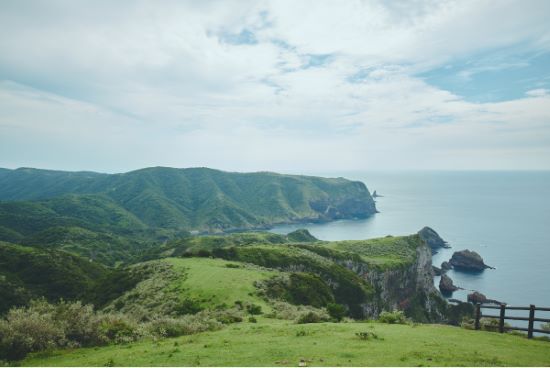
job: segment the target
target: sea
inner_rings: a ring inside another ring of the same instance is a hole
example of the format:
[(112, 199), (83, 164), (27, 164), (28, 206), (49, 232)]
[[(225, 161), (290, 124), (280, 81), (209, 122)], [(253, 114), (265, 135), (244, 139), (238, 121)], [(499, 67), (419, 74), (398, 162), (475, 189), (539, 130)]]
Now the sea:
[[(364, 220), (345, 220), (319, 224), (281, 225), (271, 229), (277, 233), (287, 233), (298, 228), (307, 228), (315, 237), (324, 240), (366, 239), (391, 235), (405, 235), (415, 233), (425, 226), (433, 228), (452, 248), (442, 250), (433, 256), (433, 264), (439, 267), (441, 262), (449, 260), (455, 251), (467, 249), (480, 253), (486, 264), (495, 267), (478, 274), (463, 273), (452, 270), (448, 272), (455, 285), (465, 289), (453, 293), (452, 298), (465, 301), (470, 290), (477, 290), (490, 298), (515, 306), (527, 306), (531, 304), (543, 307), (550, 307), (550, 171), (451, 171), (411, 171), (407, 172), (362, 172), (314, 173), (326, 177), (343, 177), (364, 182), (371, 192), (375, 190), (382, 196), (375, 199), (378, 213)], [(435, 277), (434, 282), (437, 288), (439, 277)]]

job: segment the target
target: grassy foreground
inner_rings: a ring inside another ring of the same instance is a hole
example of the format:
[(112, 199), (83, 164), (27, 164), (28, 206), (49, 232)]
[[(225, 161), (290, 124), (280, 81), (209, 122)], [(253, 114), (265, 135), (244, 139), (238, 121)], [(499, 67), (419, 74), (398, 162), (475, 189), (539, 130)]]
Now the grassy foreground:
[[(550, 366), (550, 342), (534, 341), (517, 336), (467, 330), (443, 325), (393, 325), (377, 323), (330, 323), (299, 325), (291, 322), (260, 318), (257, 323), (241, 323), (232, 325), (220, 331), (210, 332), (158, 341), (145, 341), (128, 345), (58, 351), (51, 353), (41, 353), (32, 355), (22, 362), (22, 366), (103, 366), (108, 365), (143, 366), (298, 366), (302, 359), (309, 366), (512, 366)], [(379, 337), (362, 340), (355, 333), (373, 332)]]

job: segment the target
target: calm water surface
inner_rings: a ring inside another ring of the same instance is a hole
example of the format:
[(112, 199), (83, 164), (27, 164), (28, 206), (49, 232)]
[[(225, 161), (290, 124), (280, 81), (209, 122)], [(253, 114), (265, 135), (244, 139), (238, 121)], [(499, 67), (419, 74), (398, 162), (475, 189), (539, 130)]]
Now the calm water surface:
[[(348, 221), (339, 221), (323, 224), (279, 226), (271, 230), (278, 233), (286, 233), (297, 228), (306, 228), (315, 236), (324, 240), (363, 239), (383, 236), (413, 234), (426, 225), (435, 229), (453, 248), (434, 255), (433, 263), (438, 266), (444, 261), (449, 259), (454, 251), (468, 249), (478, 252), (484, 259), (485, 263), (497, 268), (476, 275), (450, 271), (448, 274), (458, 286), (479, 291), (491, 298), (515, 305), (533, 304), (550, 307), (550, 172), (369, 172), (363, 173), (316, 173), (323, 176), (332, 177), (342, 176), (351, 179), (363, 181), (371, 192), (375, 190), (384, 197), (377, 198), (377, 208), (381, 212), (366, 220)], [(468, 290), (454, 292), (453, 298), (465, 300)]]

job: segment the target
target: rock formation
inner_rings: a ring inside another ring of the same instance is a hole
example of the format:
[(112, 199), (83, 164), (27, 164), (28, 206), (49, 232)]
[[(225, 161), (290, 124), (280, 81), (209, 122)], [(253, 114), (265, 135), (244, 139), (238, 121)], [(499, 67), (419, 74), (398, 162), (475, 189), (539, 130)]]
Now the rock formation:
[(441, 269), (442, 273), (444, 273), (451, 269), (452, 269), (452, 267), (450, 263), (446, 261), (445, 261), (441, 263)]
[(487, 268), (492, 268), (484, 263), (483, 259), (479, 254), (474, 251), (466, 250), (461, 250), (463, 251), (454, 252), (449, 262), (456, 270), (480, 272)]
[(419, 235), (426, 243), (431, 249), (433, 254), (437, 253), (440, 248), (450, 248), (447, 242), (440, 237), (438, 233), (431, 228), (427, 226), (423, 228), (418, 232)]
[(440, 280), (439, 287), (440, 290), (442, 294), (447, 295), (451, 294), (455, 291), (459, 289), (459, 288), (454, 285), (452, 279), (448, 276), (444, 274), (443, 274)]
[(443, 273), (442, 269), (435, 266), (432, 266), (432, 269), (435, 276), (441, 276)]

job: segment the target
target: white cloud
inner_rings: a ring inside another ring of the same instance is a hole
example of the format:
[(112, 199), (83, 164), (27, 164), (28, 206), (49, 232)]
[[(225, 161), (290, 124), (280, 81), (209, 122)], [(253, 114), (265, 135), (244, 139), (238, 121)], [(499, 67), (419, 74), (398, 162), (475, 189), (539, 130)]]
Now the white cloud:
[[(0, 108), (0, 166), (34, 166), (117, 171), (151, 165), (211, 166), (235, 170), (284, 170), (406, 168), (550, 168), (550, 108), (550, 98), (543, 87), (528, 91), (525, 98), (509, 102), (476, 104), (428, 84), (414, 75), (459, 58), (474, 57), (478, 52), (521, 45), (523, 50), (550, 52), (549, 1), (426, 1), (399, 3), (366, 1), (174, 2), (105, 2), (67, 1), (1, 2), (0, 11)], [(472, 67), (471, 73), (518, 64), (500, 60), (501, 64)], [(242, 33), (254, 36), (238, 44)]]

